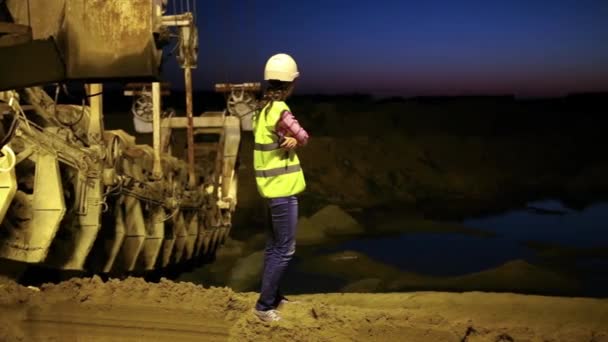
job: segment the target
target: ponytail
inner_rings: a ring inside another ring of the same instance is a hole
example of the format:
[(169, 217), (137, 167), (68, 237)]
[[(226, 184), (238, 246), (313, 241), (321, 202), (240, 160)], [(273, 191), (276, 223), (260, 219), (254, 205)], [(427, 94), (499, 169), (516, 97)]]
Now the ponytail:
[(268, 105), (264, 113), (265, 116), (272, 107), (273, 103), (276, 101), (283, 101), (286, 99), (291, 82), (286, 82), (275, 80), (269, 80), (267, 84), (261, 100), (259, 101), (256, 113), (259, 113), (262, 109)]

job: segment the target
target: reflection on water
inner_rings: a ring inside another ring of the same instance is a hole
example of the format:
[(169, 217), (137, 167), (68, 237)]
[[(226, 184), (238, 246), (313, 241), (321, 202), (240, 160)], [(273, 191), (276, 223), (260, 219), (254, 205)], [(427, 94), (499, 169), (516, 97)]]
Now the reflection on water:
[(557, 243), (568, 246), (577, 247), (606, 247), (608, 243), (608, 203), (597, 204), (579, 212), (564, 208), (558, 201), (544, 201), (540, 202), (530, 203), (529, 207), (545, 209), (551, 211), (561, 212), (564, 214), (540, 214), (534, 211), (526, 210), (512, 211), (502, 215), (478, 219), (465, 220), (464, 224), (471, 227), (486, 229), (498, 233), (505, 239), (523, 241), (533, 240)]
[(531, 259), (534, 255), (524, 246), (513, 241), (505, 241), (501, 239), (478, 238), (446, 233), (441, 234), (416, 233), (418, 234), (405, 234), (400, 236), (369, 239), (359, 239), (346, 242), (332, 250), (352, 250), (361, 252), (380, 262), (395, 266), (405, 271), (429, 275), (446, 276), (470, 273), (496, 267), (510, 260), (517, 259)]
[(406, 233), (392, 237), (370, 238), (360, 238), (344, 242), (325, 251), (332, 252), (343, 250), (353, 250), (363, 253), (380, 262), (397, 267), (402, 271), (434, 276), (453, 276), (467, 274), (495, 268), (511, 260), (522, 259), (531, 264), (547, 266), (558, 272), (562, 272), (582, 283), (582, 288), (575, 294), (583, 296), (608, 296), (608, 251), (608, 230), (605, 225), (608, 218), (608, 203), (594, 205), (581, 212), (569, 210), (556, 201), (543, 201), (529, 204), (528, 209), (511, 211), (500, 215), (463, 221), (464, 226), (494, 232), (497, 236), (490, 238), (484, 238), (448, 233)]

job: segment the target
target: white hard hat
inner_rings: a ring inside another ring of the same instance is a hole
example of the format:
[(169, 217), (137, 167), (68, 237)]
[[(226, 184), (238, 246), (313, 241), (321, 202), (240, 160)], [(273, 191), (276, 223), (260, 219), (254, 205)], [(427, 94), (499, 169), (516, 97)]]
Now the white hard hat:
[(270, 57), (266, 64), (264, 74), (264, 80), (278, 80), (286, 82), (291, 82), (299, 76), (297, 65), (295, 61), (292, 57), (288, 55), (283, 53), (279, 53)]

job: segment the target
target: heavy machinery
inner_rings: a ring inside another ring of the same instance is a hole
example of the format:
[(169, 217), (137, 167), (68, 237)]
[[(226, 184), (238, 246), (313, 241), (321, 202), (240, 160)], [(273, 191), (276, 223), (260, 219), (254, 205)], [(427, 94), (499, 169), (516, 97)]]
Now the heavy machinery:
[[(0, 258), (60, 270), (71, 270), (110, 274), (123, 274), (163, 270), (176, 265), (195, 264), (214, 254), (230, 233), (232, 215), (236, 209), (238, 184), (235, 166), (242, 129), (251, 129), (247, 119), (256, 106), (255, 94), (260, 84), (217, 84), (216, 91), (227, 94), (227, 108), (222, 111), (192, 115), (192, 69), (197, 66), (198, 40), (195, 22), (195, 2), (183, 13), (167, 14), (168, 0), (0, 0), (0, 78)], [(104, 82), (119, 81), (125, 85), (124, 94), (133, 97), (136, 129), (153, 135), (153, 146), (141, 144), (123, 130), (105, 130), (103, 108)], [(186, 115), (181, 117), (162, 109), (162, 95), (169, 91), (161, 83), (159, 70), (165, 54), (163, 48), (170, 45), (175, 38), (178, 62), (184, 71), (186, 95)], [(59, 104), (44, 87), (61, 91), (64, 83), (83, 81), (87, 99), (81, 104)], [(184, 130), (187, 134), (187, 161), (172, 155), (170, 137)]]

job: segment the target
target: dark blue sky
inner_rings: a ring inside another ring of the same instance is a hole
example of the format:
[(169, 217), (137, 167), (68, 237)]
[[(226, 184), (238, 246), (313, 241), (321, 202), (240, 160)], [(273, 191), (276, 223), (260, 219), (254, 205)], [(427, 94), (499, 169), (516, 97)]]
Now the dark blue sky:
[[(559, 95), (570, 92), (593, 91), (608, 91), (608, 0), (564, 1), (559, 0), (447, 1), (347, 1), (337, 0), (315, 1), (198, 0), (197, 7), (200, 44), (199, 67), (194, 74), (195, 87), (204, 89), (223, 81), (238, 82), (262, 80), (264, 63), (269, 56), (278, 52), (290, 53), (299, 64), (301, 75), (297, 89), (298, 93), (315, 93), (367, 92), (382, 95), (400, 95), (515, 94), (519, 96)], [(177, 85), (183, 82), (175, 62), (170, 62), (167, 71), (168, 78)]]

